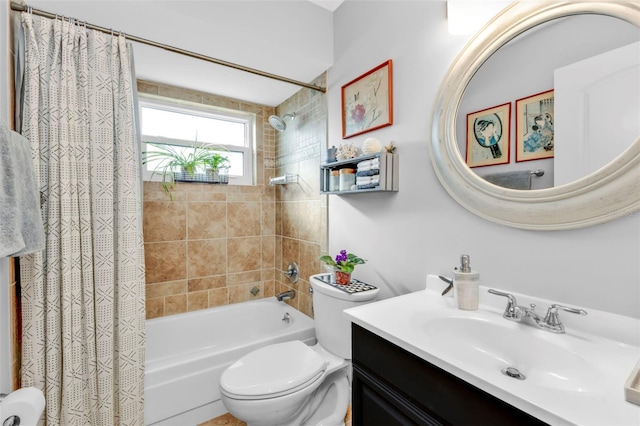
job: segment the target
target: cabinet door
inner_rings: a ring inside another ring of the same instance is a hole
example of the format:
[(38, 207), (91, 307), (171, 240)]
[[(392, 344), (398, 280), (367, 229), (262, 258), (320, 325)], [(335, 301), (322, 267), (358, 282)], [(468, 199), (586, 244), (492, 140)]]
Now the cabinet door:
[(423, 411), (391, 388), (354, 365), (352, 387), (354, 397), (352, 412), (354, 426), (379, 426), (412, 425), (439, 426), (443, 424)]
[[(385, 393), (378, 391), (377, 395), (394, 395), (407, 402), (406, 406), (415, 407), (415, 411), (422, 413), (445, 424), (457, 425), (492, 426), (500, 425), (537, 426), (545, 425), (545, 423), (428, 362), (363, 328), (353, 324), (352, 331), (352, 347), (354, 371), (358, 368), (361, 378), (363, 371), (369, 379), (369, 391), (374, 388), (370, 383), (378, 383), (377, 389), (387, 388), (393, 391)], [(365, 411), (357, 406), (360, 402), (354, 385), (353, 411), (355, 420), (355, 413)], [(405, 407), (390, 400), (387, 405), (393, 406), (402, 411)], [(399, 423), (390, 424), (434, 424), (417, 422)], [(373, 405), (373, 398), (369, 396), (368, 404)], [(365, 426), (369, 426), (370, 422), (356, 423)]]

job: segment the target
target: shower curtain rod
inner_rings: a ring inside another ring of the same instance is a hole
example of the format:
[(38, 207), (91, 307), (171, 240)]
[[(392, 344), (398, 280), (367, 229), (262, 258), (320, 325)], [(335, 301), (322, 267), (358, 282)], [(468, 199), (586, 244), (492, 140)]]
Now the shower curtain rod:
[[(193, 58), (202, 60), (223, 66), (232, 68), (264, 77), (303, 87), (325, 93), (326, 88), (288, 78), (241, 65), (222, 60), (157, 42), (128, 34), (124, 34), (128, 40), (152, 46)], [(22, 12), (29, 12), (35, 15), (54, 19), (63, 16), (41, 10), (30, 8), (32, 7), (11, 1), (11, 10)], [(109, 34), (118, 33), (118, 31), (83, 22), (86, 28)]]

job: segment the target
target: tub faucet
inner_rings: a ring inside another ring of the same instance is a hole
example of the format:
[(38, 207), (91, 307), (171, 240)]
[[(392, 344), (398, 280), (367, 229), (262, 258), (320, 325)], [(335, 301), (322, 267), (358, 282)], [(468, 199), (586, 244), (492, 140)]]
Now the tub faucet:
[(489, 293), (508, 298), (507, 306), (503, 314), (503, 318), (513, 321), (522, 321), (529, 318), (534, 325), (539, 328), (545, 330), (555, 333), (561, 334), (565, 333), (565, 328), (558, 315), (558, 310), (563, 310), (570, 313), (586, 316), (587, 312), (583, 310), (564, 306), (557, 304), (552, 304), (543, 318), (535, 312), (536, 305), (531, 303), (529, 308), (518, 306), (515, 296), (492, 289), (488, 289)]
[(293, 299), (295, 296), (295, 292), (294, 290), (290, 290), (278, 294), (276, 297), (278, 301), (282, 301), (290, 299)]

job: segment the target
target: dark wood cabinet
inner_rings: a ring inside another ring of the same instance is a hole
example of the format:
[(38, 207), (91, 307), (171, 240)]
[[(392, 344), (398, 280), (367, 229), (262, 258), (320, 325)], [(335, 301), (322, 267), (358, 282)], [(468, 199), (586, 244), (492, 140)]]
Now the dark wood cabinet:
[(544, 425), (547, 424), (476, 387), (357, 325), (353, 323), (352, 328), (353, 364), (352, 405), (354, 426), (432, 425)]

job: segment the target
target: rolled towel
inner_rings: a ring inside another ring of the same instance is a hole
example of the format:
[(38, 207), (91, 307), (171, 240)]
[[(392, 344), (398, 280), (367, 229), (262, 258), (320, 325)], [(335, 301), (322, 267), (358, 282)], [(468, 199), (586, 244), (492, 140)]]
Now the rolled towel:
[(357, 165), (358, 170), (367, 170), (373, 168), (379, 168), (379, 158), (375, 158), (371, 160), (360, 161)]
[(369, 176), (378, 175), (379, 173), (379, 168), (374, 168), (376, 169), (371, 168), (373, 169), (365, 170), (359, 170), (356, 174), (357, 177)]
[(379, 183), (372, 183), (370, 184), (360, 185), (356, 185), (356, 188), (359, 189), (371, 189), (375, 188), (379, 186)]
[(361, 185), (375, 183), (379, 183), (379, 176), (375, 176), (371, 177), (357, 177), (356, 180), (356, 185)]

